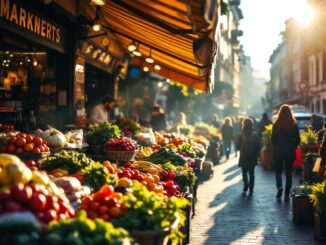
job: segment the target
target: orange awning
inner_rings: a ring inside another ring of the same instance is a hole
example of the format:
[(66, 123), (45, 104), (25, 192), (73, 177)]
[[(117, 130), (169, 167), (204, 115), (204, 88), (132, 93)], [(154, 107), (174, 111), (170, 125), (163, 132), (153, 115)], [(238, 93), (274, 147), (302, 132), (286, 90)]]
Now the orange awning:
[[(209, 78), (211, 70), (211, 64), (204, 64), (196, 60), (193, 50), (193, 41), (205, 35), (214, 40), (217, 23), (218, 5), (213, 9), (208, 5), (212, 1), (180, 0), (172, 0), (168, 1), (164, 0), (144, 0), (140, 1), (134, 0), (109, 0), (106, 5), (101, 7), (101, 20), (104, 26), (120, 41), (125, 52), (129, 54), (128, 45), (134, 40), (138, 45), (138, 50), (142, 53), (142, 57), (132, 57), (131, 63), (146, 66), (152, 71), (170, 79), (201, 90), (208, 90), (209, 86)], [(95, 7), (88, 5), (84, 9), (88, 18), (93, 19), (95, 15)], [(160, 71), (155, 70), (154, 66), (145, 62), (145, 58), (149, 56), (150, 53), (156, 64), (162, 66)]]

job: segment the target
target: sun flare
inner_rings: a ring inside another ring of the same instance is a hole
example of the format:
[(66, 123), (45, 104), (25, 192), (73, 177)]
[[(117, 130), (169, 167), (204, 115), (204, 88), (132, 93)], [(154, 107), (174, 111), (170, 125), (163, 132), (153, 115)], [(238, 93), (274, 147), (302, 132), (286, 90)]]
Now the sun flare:
[(296, 10), (294, 14), (294, 17), (298, 22), (301, 26), (305, 27), (311, 24), (314, 20), (316, 14), (315, 13), (314, 9), (305, 2), (306, 3), (299, 4), (296, 8)]

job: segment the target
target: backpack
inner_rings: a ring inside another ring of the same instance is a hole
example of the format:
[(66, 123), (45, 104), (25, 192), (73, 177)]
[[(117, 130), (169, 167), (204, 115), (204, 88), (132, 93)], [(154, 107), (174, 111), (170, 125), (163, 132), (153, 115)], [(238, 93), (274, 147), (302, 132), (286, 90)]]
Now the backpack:
[(243, 134), (242, 136), (241, 147), (241, 151), (242, 156), (247, 157), (256, 157), (258, 150), (257, 138), (255, 134), (253, 133), (249, 135)]

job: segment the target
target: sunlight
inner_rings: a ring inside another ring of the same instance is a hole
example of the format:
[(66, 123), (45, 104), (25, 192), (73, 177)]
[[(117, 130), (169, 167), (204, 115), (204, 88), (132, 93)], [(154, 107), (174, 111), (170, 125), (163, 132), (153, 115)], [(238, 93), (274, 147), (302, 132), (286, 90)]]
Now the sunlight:
[(238, 239), (230, 243), (231, 245), (234, 244), (239, 244), (246, 243), (248, 242), (246, 241), (251, 240), (246, 237), (253, 238), (251, 237), (256, 237), (255, 244), (263, 244), (264, 238), (265, 226), (260, 226), (255, 230), (247, 232), (245, 235)]
[(298, 5), (295, 9), (294, 17), (302, 27), (305, 27), (311, 24), (313, 21), (315, 17), (315, 12), (312, 7), (307, 4), (305, 1), (305, 3), (303, 2), (302, 4), (298, 4)]

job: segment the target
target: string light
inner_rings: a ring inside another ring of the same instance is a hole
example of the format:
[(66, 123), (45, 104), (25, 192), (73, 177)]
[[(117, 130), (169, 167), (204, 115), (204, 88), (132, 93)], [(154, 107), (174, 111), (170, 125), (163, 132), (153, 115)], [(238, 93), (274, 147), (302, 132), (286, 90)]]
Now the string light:
[(143, 66), (143, 71), (146, 72), (150, 71), (149, 70), (149, 68), (145, 66), (144, 68)]
[(161, 71), (161, 66), (157, 64), (154, 66), (154, 69), (159, 71), (160, 69)]

